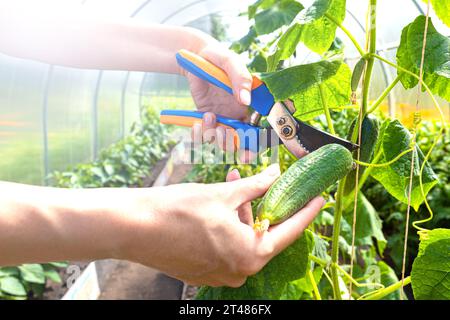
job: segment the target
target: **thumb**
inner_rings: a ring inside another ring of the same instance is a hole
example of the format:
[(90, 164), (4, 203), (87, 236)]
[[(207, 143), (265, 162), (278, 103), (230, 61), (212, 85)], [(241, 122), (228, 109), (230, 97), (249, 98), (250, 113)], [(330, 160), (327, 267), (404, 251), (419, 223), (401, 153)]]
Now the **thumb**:
[(278, 164), (271, 164), (267, 169), (260, 173), (253, 176), (231, 182), (227, 183), (229, 190), (230, 198), (230, 202), (232, 205), (237, 207), (245, 203), (255, 199), (264, 195), (265, 193), (280, 175), (280, 169)]

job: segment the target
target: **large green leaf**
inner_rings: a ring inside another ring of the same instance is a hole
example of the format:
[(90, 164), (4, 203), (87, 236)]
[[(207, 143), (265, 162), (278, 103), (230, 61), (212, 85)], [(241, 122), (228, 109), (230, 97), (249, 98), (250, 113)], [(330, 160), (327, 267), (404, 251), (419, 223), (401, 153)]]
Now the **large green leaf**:
[(450, 230), (446, 229), (438, 229), (429, 231), (425, 241), (421, 241), (420, 245), (419, 254), (413, 264), (411, 274), (411, 283), (415, 299), (421, 300), (428, 299), (435, 299), (450, 300)]
[[(281, 300), (298, 300), (311, 299), (313, 296), (313, 285), (310, 280), (310, 279), (307, 275), (302, 278), (292, 281), (288, 283), (280, 299)], [(323, 274), (323, 267), (318, 266), (312, 272), (314, 280), (317, 286), (320, 281)]]
[[(373, 245), (372, 237), (376, 239), (378, 248), (381, 253), (383, 252), (387, 242), (382, 231), (382, 221), (375, 209), (363, 194), (361, 191), (358, 195), (357, 207), (356, 212), (357, 216), (355, 230), (355, 244), (359, 246), (366, 245)], [(351, 224), (353, 220), (353, 207), (347, 210), (344, 214), (344, 218)], [(346, 241), (351, 241), (351, 234), (346, 237)]]
[(337, 21), (342, 22), (345, 17), (346, 0), (316, 0), (308, 9), (301, 12), (289, 28), (278, 41), (274, 52), (269, 58), (269, 71), (273, 71), (280, 61), (288, 59), (295, 51), (298, 44), (301, 40), (310, 50), (322, 54), (329, 49), (333, 42), (337, 26), (326, 15), (333, 16)]
[(443, 239), (449, 239), (450, 237), (450, 229), (438, 228), (427, 232), (427, 235), (420, 241), (419, 248), (418, 256), (419, 256), (423, 255), (426, 248), (429, 244)]
[(291, 0), (281, 0), (283, 1), (278, 1), (268, 8), (258, 13), (254, 16), (255, 22), (255, 29), (258, 35), (268, 34), (280, 28), (285, 25), (289, 25), (294, 19), (300, 11), (304, 8), (299, 2)]
[(40, 284), (45, 284), (45, 273), (43, 268), (42, 265), (38, 264), (25, 264), (20, 266), (19, 267), (19, 268), (22, 279), (28, 282)]
[[(345, 19), (346, 0), (318, 0), (308, 9), (305, 20), (310, 22), (304, 25), (301, 38), (302, 42), (310, 49), (315, 52), (321, 54), (328, 50), (333, 42), (337, 26), (336, 24), (327, 18), (325, 14), (330, 15), (340, 23)], [(310, 10), (313, 6), (315, 10)]]
[(324, 113), (324, 103), (331, 109), (341, 107), (350, 103), (351, 91), (350, 84), (351, 72), (347, 64), (341, 63), (336, 73), (324, 81), (313, 85), (307, 89), (291, 97), (295, 104), (296, 110), (295, 116), (304, 121), (312, 119), (317, 116)]
[(308, 256), (312, 249), (313, 245), (313, 237), (311, 232), (305, 231), (304, 235), (275, 257), (259, 272), (255, 275), (249, 277), (244, 285), (238, 288), (220, 287), (215, 288), (211, 287), (202, 287), (196, 298), (202, 300), (218, 300), (229, 299), (233, 300), (256, 299), (270, 299), (275, 300), (280, 299), (286, 287), (288, 282), (304, 277), (308, 264)]
[(0, 278), (0, 291), (1, 291), (10, 295), (19, 296), (26, 296), (26, 291), (23, 285), (16, 277), (9, 276)]
[[(371, 175), (382, 184), (387, 191), (393, 196), (402, 202), (408, 204), (408, 194), (410, 173), (411, 161), (411, 153), (407, 153), (394, 163), (388, 166), (382, 167), (376, 167), (371, 171)], [(411, 140), (411, 133), (397, 120), (387, 120), (388, 124), (383, 126), (380, 146), (382, 155), (378, 163), (384, 163), (393, 159), (402, 152), (410, 148)], [(412, 182), (411, 205), (417, 211), (423, 200), (419, 184), (419, 180), (420, 168), (423, 162), (424, 156), (420, 148), (416, 147), (414, 151), (415, 155), (414, 169)], [(438, 182), (437, 177), (427, 162), (424, 168), (422, 180), (425, 196), (429, 192), (434, 185)]]
[[(450, 39), (443, 35), (437, 32), (430, 18), (427, 33), (427, 41), (425, 51), (423, 70), (423, 77), (424, 81), (429, 87), (432, 92), (445, 99), (450, 101)], [(403, 29), (401, 39), (400, 45), (397, 52), (397, 61), (400, 66), (418, 74), (420, 69), (425, 21), (425, 16), (419, 16), (410, 24)], [(401, 82), (406, 89), (415, 87), (418, 83), (417, 79), (404, 73), (401, 78)]]
[(434, 10), (436, 14), (446, 25), (450, 27), (450, 1), (446, 0), (431, 0), (432, 5)]
[(335, 61), (331, 62), (323, 60), (315, 63), (300, 65), (288, 68), (275, 72), (261, 74), (261, 78), (266, 84), (271, 93), (272, 93), (277, 101), (288, 99), (304, 91), (317, 84), (322, 82), (335, 75), (341, 66), (341, 61)]

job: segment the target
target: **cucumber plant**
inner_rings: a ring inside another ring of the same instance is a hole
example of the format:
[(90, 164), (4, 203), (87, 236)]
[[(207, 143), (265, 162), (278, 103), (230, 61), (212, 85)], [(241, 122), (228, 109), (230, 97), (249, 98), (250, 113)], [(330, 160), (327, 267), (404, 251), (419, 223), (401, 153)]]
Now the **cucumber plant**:
[[(360, 20), (367, 20), (365, 42), (361, 44), (343, 24), (346, 14), (346, 0), (314, 0), (310, 6), (305, 7), (301, 0), (259, 0), (248, 7), (247, 15), (251, 24), (248, 34), (232, 45), (232, 49), (248, 57), (250, 71), (259, 73), (277, 101), (292, 99), (297, 107), (294, 116), (304, 121), (310, 121), (317, 125), (323, 122), (330, 133), (336, 134), (335, 119), (352, 113), (356, 114), (347, 136), (362, 147), (353, 154), (356, 169), (340, 179), (336, 187), (330, 187), (323, 193), (329, 200), (318, 217), (299, 239), (270, 262), (240, 288), (202, 287), (196, 296), (200, 299), (405, 299), (403, 287), (411, 285), (415, 299), (450, 299), (450, 230), (442, 228), (429, 230), (424, 227), (433, 217), (433, 211), (427, 198), (428, 193), (438, 183), (438, 179), (428, 161), (444, 133), (446, 126), (442, 111), (434, 95), (450, 101), (450, 39), (437, 31), (429, 14), (431, 7), (445, 25), (450, 27), (450, 12), (447, 0), (432, 0), (427, 2), (427, 14), (419, 16), (403, 28), (395, 61), (390, 61), (377, 53), (377, 0), (367, 0), (367, 15)], [(398, 275), (383, 259), (387, 243), (379, 214), (363, 192), (363, 187), (368, 181), (379, 184), (392, 197), (407, 208), (401, 214), (406, 221), (405, 230), (395, 236), (402, 238), (402, 272)], [(396, 85), (417, 90), (417, 102), (412, 125), (406, 126), (393, 116), (386, 118), (378, 108)], [(422, 125), (419, 95), (424, 90), (430, 97), (440, 117), (441, 123), (424, 155), (417, 137)], [(371, 101), (369, 97), (375, 60), (397, 69), (397, 76), (378, 98)], [(408, 233), (411, 222), (420, 239), (418, 254), (413, 263), (410, 275), (405, 275)], [(337, 28), (341, 30), (361, 56), (353, 71), (345, 61), (342, 41), (335, 36)], [(314, 52), (318, 58), (313, 63), (299, 63), (296, 58), (300, 51)], [(283, 170), (290, 166), (295, 160), (282, 150), (279, 161)], [(421, 208), (425, 208), (428, 215), (425, 219), (418, 220), (410, 213)], [(319, 179), (324, 173), (318, 172)]]

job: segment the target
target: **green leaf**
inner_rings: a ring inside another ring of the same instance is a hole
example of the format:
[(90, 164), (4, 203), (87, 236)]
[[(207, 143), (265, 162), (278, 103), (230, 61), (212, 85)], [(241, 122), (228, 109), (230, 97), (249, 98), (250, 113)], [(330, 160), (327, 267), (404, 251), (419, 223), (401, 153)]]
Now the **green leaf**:
[[(427, 41), (425, 51), (423, 70), (423, 79), (433, 93), (438, 95), (446, 100), (450, 101), (450, 39), (443, 35), (437, 32), (430, 18), (427, 33)], [(418, 75), (420, 67), (423, 42), (424, 27), (426, 18), (423, 16), (419, 16), (410, 24), (403, 29), (401, 39), (400, 45), (397, 51), (397, 61), (400, 66), (411, 71)], [(415, 87), (418, 83), (417, 79), (407, 74), (402, 74), (401, 81), (406, 90)], [(401, 70), (397, 72), (401, 75)]]
[[(388, 265), (384, 262), (379, 260), (377, 264), (380, 270), (380, 282), (386, 287), (387, 287), (396, 283), (400, 280), (398, 278), (396, 275), (395, 271)], [(401, 295), (400, 290), (400, 289), (382, 298), (385, 300), (399, 300)]]
[(346, 0), (316, 0), (308, 9), (299, 14), (296, 20), (282, 36), (277, 43), (275, 52), (268, 58), (269, 71), (274, 71), (279, 61), (288, 59), (295, 51), (298, 44), (301, 40), (310, 50), (322, 54), (328, 50), (333, 43), (335, 38), (336, 24), (328, 19), (324, 14), (329, 14), (341, 23), (345, 17)]
[[(394, 163), (386, 167), (375, 167), (371, 172), (372, 177), (379, 181), (390, 194), (400, 201), (406, 204), (408, 203), (408, 194), (410, 173), (411, 161), (411, 153), (407, 153)], [(397, 120), (387, 120), (387, 126), (382, 126), (381, 147), (382, 156), (380, 158), (379, 163), (384, 163), (393, 159), (402, 152), (410, 148), (411, 140), (411, 133)], [(415, 158), (412, 186), (411, 201), (412, 207), (417, 211), (423, 200), (419, 184), (419, 180), (420, 168), (423, 162), (424, 156), (420, 148), (416, 147), (414, 151), (415, 153)], [(434, 185), (438, 182), (437, 177), (428, 163), (426, 163), (424, 168), (422, 180), (425, 196), (429, 192)]]
[(419, 245), (419, 249), (418, 256), (419, 256), (423, 255), (427, 246), (431, 243), (444, 239), (449, 239), (450, 237), (450, 229), (438, 228), (434, 229), (427, 232), (426, 236), (422, 238)]
[[(288, 283), (285, 290), (279, 300), (298, 300), (307, 298), (312, 298), (313, 286), (308, 276), (304, 276), (303, 278), (292, 281)], [(319, 283), (323, 273), (323, 268), (319, 266), (313, 270), (313, 277), (317, 285)]]
[(57, 270), (55, 270), (52, 266), (46, 265), (44, 265), (44, 273), (45, 277), (56, 283), (61, 283), (62, 281), (62, 280)]
[[(335, 18), (341, 24), (345, 17), (346, 1), (344, 0), (318, 0), (307, 10), (306, 17), (303, 19), (310, 22), (304, 25), (301, 40), (308, 48), (317, 53), (322, 54), (329, 49), (332, 44), (335, 37), (336, 28), (337, 28), (336, 24), (327, 18), (324, 14), (327, 14)], [(312, 8), (314, 10), (308, 10)]]
[(215, 288), (209, 287), (202, 287), (197, 295), (196, 299), (205, 300), (219, 300), (228, 299), (232, 300), (253, 299), (269, 299), (276, 300), (280, 298), (287, 285), (288, 282), (304, 277), (308, 264), (308, 258), (313, 246), (313, 238), (312, 233), (306, 230), (302, 237), (297, 240), (291, 245), (275, 257), (259, 272), (255, 275), (249, 277), (244, 285), (238, 288), (220, 287)]
[(432, 5), (435, 12), (438, 17), (449, 27), (450, 27), (450, 1), (446, 0), (431, 0)]
[[(361, 191), (358, 195), (356, 212), (357, 216), (355, 230), (355, 244), (359, 246), (366, 245), (370, 246), (373, 244), (372, 237), (376, 239), (379, 250), (382, 254), (386, 246), (387, 242), (382, 231), (382, 221), (375, 209)], [(344, 213), (344, 217), (351, 225), (353, 220), (353, 205)], [(351, 241), (351, 234), (346, 238), (347, 241)]]
[(19, 269), (16, 267), (0, 267), (0, 277), (13, 276), (19, 276)]
[(252, 72), (266, 72), (267, 70), (267, 62), (263, 55), (260, 53), (258, 54), (257, 54), (248, 66), (249, 70)]
[(299, 2), (290, 0), (285, 0), (281, 1), (278, 1), (265, 10), (258, 13), (254, 16), (255, 22), (255, 29), (258, 35), (268, 34), (280, 28), (285, 25), (289, 25), (301, 10), (304, 8)]
[(57, 268), (64, 268), (68, 267), (68, 263), (66, 262), (49, 262), (51, 263), (47, 263), (50, 265)]
[(19, 266), (19, 268), (22, 279), (28, 282), (40, 284), (45, 284), (45, 276), (43, 267), (39, 264), (26, 264)]
[(450, 300), (450, 237), (446, 238), (442, 238), (436, 241), (429, 242), (423, 250), (421, 255), (416, 258), (413, 264), (411, 274), (411, 283), (415, 299), (420, 300)]
[(341, 62), (337, 61), (330, 62), (324, 60), (315, 63), (300, 65), (284, 69), (276, 72), (268, 73), (262, 73), (261, 78), (265, 83), (270, 91), (274, 96), (277, 101), (285, 100), (298, 94), (321, 82), (326, 80), (336, 74), (341, 66)]
[(241, 53), (248, 50), (253, 42), (255, 42), (257, 36), (255, 28), (253, 27), (254, 26), (250, 27), (249, 32), (243, 37), (237, 41), (236, 41), (231, 45), (231, 49), (238, 53)]
[(9, 276), (0, 278), (0, 291), (1, 291), (8, 294), (16, 296), (26, 296), (27, 293), (22, 283), (16, 277)]
[(298, 44), (301, 39), (301, 35), (303, 26), (297, 23), (295, 23), (288, 28), (279, 39), (277, 43), (275, 53), (268, 57), (267, 62), (268, 60), (268, 71), (272, 72), (276, 70), (278, 65), (280, 61), (288, 59), (295, 51)]
[(341, 107), (350, 103), (351, 91), (350, 85), (351, 73), (350, 69), (347, 64), (341, 63), (336, 73), (324, 81), (313, 85), (306, 90), (294, 95), (292, 98), (296, 107), (296, 111), (294, 116), (304, 121), (310, 120), (324, 113), (324, 102), (330, 110), (331, 109)]
[(256, 13), (258, 9), (266, 9), (275, 4), (277, 0), (258, 0), (253, 4), (248, 7), (248, 15), (249, 19), (250, 19), (254, 18)]

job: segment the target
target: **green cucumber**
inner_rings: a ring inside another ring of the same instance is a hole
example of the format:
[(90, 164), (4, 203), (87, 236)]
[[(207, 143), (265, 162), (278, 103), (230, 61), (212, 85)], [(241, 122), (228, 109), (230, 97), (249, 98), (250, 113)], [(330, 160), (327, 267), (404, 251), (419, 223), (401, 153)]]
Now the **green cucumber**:
[[(364, 119), (362, 123), (361, 130), (360, 155), (359, 160), (363, 162), (370, 162), (373, 156), (374, 151), (379, 134), (379, 129), (380, 125), (379, 120), (375, 117), (369, 114)], [(356, 183), (356, 170), (354, 170), (348, 174), (346, 178), (346, 182), (344, 188), (344, 195), (348, 195), (354, 188)], [(357, 118), (356, 117), (351, 124), (347, 138), (350, 140), (354, 132), (356, 122)], [(359, 171), (359, 179), (365, 170), (365, 166), (360, 166)], [(357, 159), (357, 151), (354, 151), (353, 157)]]
[(287, 169), (275, 182), (269, 189), (262, 200), (257, 212), (257, 217), (260, 224), (256, 228), (263, 226), (267, 226), (267, 221), (271, 225), (280, 223), (294, 214), (313, 198), (323, 192), (331, 185), (351, 171), (353, 166), (353, 160), (351, 152), (341, 145), (335, 144), (328, 144), (298, 160)]

